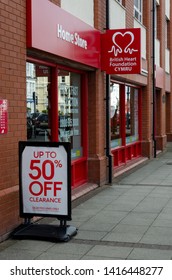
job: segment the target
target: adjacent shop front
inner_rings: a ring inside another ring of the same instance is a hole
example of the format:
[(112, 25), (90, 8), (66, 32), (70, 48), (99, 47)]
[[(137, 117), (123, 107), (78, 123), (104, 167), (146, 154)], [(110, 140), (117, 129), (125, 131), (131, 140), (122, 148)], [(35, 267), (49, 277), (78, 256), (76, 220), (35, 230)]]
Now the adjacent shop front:
[(131, 160), (141, 156), (141, 87), (135, 85), (134, 80), (129, 82), (124, 74), (129, 74), (130, 78), (134, 74), (140, 74), (141, 70), (141, 52), (140, 54), (141, 39), (140, 28), (129, 29), (107, 30), (105, 34), (102, 35), (102, 54), (101, 67), (106, 73), (110, 75), (110, 90), (109, 94), (110, 104), (110, 129), (111, 153), (113, 156), (113, 167), (116, 168), (122, 165), (124, 165)]
[(111, 80), (110, 90), (111, 98), (111, 152), (114, 157), (114, 168), (124, 165), (131, 160), (137, 158), (141, 156), (141, 88), (134, 85), (124, 83), (120, 83), (112, 79)]

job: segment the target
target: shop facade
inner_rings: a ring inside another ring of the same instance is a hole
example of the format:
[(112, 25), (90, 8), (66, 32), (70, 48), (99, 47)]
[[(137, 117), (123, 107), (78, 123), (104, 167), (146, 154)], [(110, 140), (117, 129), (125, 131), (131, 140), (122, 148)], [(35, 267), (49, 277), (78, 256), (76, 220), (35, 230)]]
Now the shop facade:
[[(170, 34), (171, 26), (171, 16), (172, 6), (169, 0), (161, 2), (157, 0), (151, 3), (151, 1), (135, 1), (132, 9), (130, 9), (132, 1), (118, 1), (119, 5), (110, 0), (109, 3), (109, 29), (134, 28), (139, 28), (141, 33), (141, 69), (140, 74), (123, 74), (111, 75), (110, 79), (111, 94), (112, 98), (111, 103), (111, 151), (113, 159), (114, 172), (113, 175), (117, 174), (118, 170), (135, 162), (154, 157), (166, 149), (167, 141), (171, 141), (171, 102), (171, 60), (170, 56), (171, 48), (171, 38)], [(117, 17), (114, 17), (115, 8), (118, 13), (116, 13)], [(119, 24), (116, 23), (119, 18)]]
[[(13, 7), (0, 2), (1, 9), (8, 12), (3, 14), (3, 18), (8, 24), (2, 26), (2, 58), (2, 100), (6, 103), (5, 124), (8, 129), (1, 136), (1, 165), (0, 188), (1, 210), (0, 216), (1, 226), (0, 232), (1, 240), (5, 239), (16, 226), (22, 222), (19, 216), (19, 178), (18, 155), (18, 141), (51, 141), (55, 142), (62, 141), (71, 143), (71, 187), (73, 192), (82, 186), (82, 190), (88, 191), (105, 183), (107, 179), (107, 161), (105, 151), (105, 115), (101, 113), (104, 111), (104, 74), (100, 68), (100, 30), (86, 23), (60, 8), (60, 1), (35, 0), (21, 1), (16, 0)], [(102, 3), (98, 6), (97, 13), (102, 10)], [(77, 198), (75, 191), (72, 197)], [(4, 32), (7, 28), (10, 32)], [(98, 120), (101, 114), (101, 121)]]
[[(3, 12), (1, 24), (1, 66), (2, 88), (0, 108), (5, 110), (4, 117), (6, 127), (0, 135), (1, 146), (0, 151), (1, 156), (0, 169), (0, 197), (1, 205), (0, 220), (1, 224), (0, 235), (2, 241), (21, 222), (19, 215), (18, 141), (71, 142), (71, 164), (72, 194), (73, 199), (93, 189), (113, 181), (119, 170), (125, 172), (126, 168), (134, 163), (154, 156), (154, 148), (156, 139), (156, 152), (165, 150), (167, 140), (171, 141), (172, 130), (171, 65), (170, 49), (172, 44), (172, 37), (168, 34), (168, 45), (165, 45), (165, 33), (161, 23), (161, 28), (158, 32), (159, 40), (157, 44), (156, 70), (155, 95), (153, 95), (152, 64), (152, 39), (151, 34), (152, 18), (150, 1), (145, 1), (144, 8), (135, 6), (132, 1), (103, 0), (83, 1), (85, 6), (90, 6), (90, 22), (83, 21), (84, 13), (75, 15), (76, 10), (71, 7), (71, 1), (47, 0), (33, 0), (21, 1), (15, 0), (7, 6), (0, 0), (0, 7)], [(107, 93), (106, 73), (101, 68), (101, 34), (105, 33), (107, 2), (109, 2), (109, 15), (110, 29), (140, 28), (141, 32), (141, 70), (139, 74), (115, 74), (109, 75), (109, 97)], [(168, 31), (171, 30), (170, 15), (165, 14), (165, 4), (170, 1), (157, 1), (158, 15), (162, 20), (168, 17)], [(79, 11), (83, 9), (79, 1), (74, 1)]]
[[(104, 21), (97, 23), (96, 29), (86, 24), (52, 3), (44, 0), (40, 10), (39, 2), (33, 1), (28, 1), (27, 16), (27, 63), (28, 71), (27, 88), (27, 109), (29, 109), (31, 114), (43, 112), (48, 115), (42, 130), (38, 127), (37, 119), (34, 125), (34, 133), (29, 141), (39, 141), (43, 139), (46, 141), (64, 141), (71, 143), (72, 170), (72, 190), (84, 185), (85, 190), (90, 183), (94, 185), (99, 186), (111, 180), (116, 174), (116, 169), (121, 166), (124, 167), (130, 162), (142, 156), (142, 86), (147, 83), (141, 76), (139, 84), (131, 74), (129, 79), (122, 75), (119, 80), (117, 75), (110, 75), (110, 105), (109, 103), (110, 117), (105, 110), (107, 103), (105, 84), (105, 73), (101, 68), (101, 40), (102, 28), (105, 24), (105, 15), (102, 11), (101, 15)], [(109, 132), (106, 129), (107, 122), (111, 122)], [(107, 134), (110, 133), (109, 143), (107, 143)], [(108, 168), (112, 170), (111, 179)], [(97, 7), (101, 10), (101, 6), (97, 2)], [(41, 93), (44, 86), (45, 92)], [(29, 74), (33, 77), (29, 80)], [(106, 4), (104, 0), (102, 6)], [(109, 156), (107, 151), (109, 146)], [(110, 156), (113, 158), (109, 162)]]

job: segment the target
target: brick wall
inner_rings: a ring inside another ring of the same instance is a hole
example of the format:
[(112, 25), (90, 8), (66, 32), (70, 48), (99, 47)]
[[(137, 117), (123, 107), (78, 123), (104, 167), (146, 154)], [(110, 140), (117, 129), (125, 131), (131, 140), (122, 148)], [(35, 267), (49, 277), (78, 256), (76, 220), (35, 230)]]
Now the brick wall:
[[(165, 121), (166, 119), (166, 113), (165, 115), (166, 105), (164, 101), (163, 103), (163, 97), (165, 94), (165, 55), (166, 45), (165, 40), (166, 42), (165, 33), (165, 25), (166, 21), (165, 12), (165, 1), (161, 1), (160, 10), (160, 14), (159, 18), (160, 18), (159, 22), (161, 23), (159, 27), (159, 32), (161, 44), (160, 57), (160, 66), (164, 69), (163, 74), (163, 83), (161, 91), (158, 93), (160, 93), (159, 100), (160, 105), (159, 107), (160, 109), (158, 113), (157, 111), (157, 127), (159, 123), (160, 125), (157, 142), (158, 144), (158, 148), (163, 151), (165, 142), (166, 135), (165, 137), (166, 131)], [(158, 122), (158, 117), (159, 115), (161, 119), (162, 120)]]
[(26, 1), (20, 0), (7, 1), (5, 0), (0, 0), (0, 80), (1, 87), (0, 94), (0, 99), (8, 99), (8, 134), (4, 135), (0, 135), (0, 225), (1, 223), (0, 232), (1, 236), (6, 234), (18, 221), (18, 141), (22, 139), (26, 140), (26, 87), (25, 70), (26, 48)]
[(126, 28), (133, 28), (134, 23), (133, 10), (134, 4), (134, 0), (129, 0), (131, 1), (125, 1), (125, 6), (127, 11), (126, 16)]
[(106, 16), (105, 18), (106, 12), (106, 1), (104, 0), (96, 0), (98, 1), (94, 1), (94, 27), (102, 32), (103, 32), (103, 31), (106, 27)]
[[(171, 135), (172, 127), (172, 109), (171, 111), (172, 105), (172, 97), (170, 93), (169, 92), (166, 96), (166, 102), (167, 106), (166, 107), (167, 111), (166, 112), (166, 121), (167, 135), (168, 141), (172, 141), (172, 133)], [(171, 21), (167, 24), (169, 25), (168, 28), (168, 46), (171, 51), (172, 49), (172, 36), (169, 35), (172, 34), (172, 21)], [(170, 55), (170, 69), (172, 69), (172, 55)], [(170, 5), (170, 14), (172, 14), (172, 5)]]
[[(152, 105), (152, 76), (151, 74), (147, 76), (147, 86), (142, 88), (142, 140), (143, 138), (142, 147), (142, 152), (143, 156), (151, 157), (152, 155), (152, 125), (152, 115), (151, 113), (153, 108)], [(152, 27), (152, 17), (151, 12), (152, 8), (151, 5), (151, 1), (146, 1), (144, 6), (143, 9), (143, 23), (146, 28), (147, 28), (146, 39), (146, 49), (147, 69), (148, 73), (152, 73), (152, 31), (151, 33)]]
[[(89, 172), (88, 176), (89, 182), (93, 182), (102, 185), (107, 179), (106, 169), (107, 163), (105, 145), (106, 147), (105, 134), (106, 129), (105, 126), (105, 107), (106, 103), (105, 102), (104, 73), (99, 70), (95, 72), (90, 72), (88, 76), (88, 102), (89, 106), (88, 113), (88, 142), (89, 146), (88, 155), (88, 172)], [(94, 2), (94, 22), (95, 28), (103, 32), (106, 25), (106, 0), (99, 0)]]

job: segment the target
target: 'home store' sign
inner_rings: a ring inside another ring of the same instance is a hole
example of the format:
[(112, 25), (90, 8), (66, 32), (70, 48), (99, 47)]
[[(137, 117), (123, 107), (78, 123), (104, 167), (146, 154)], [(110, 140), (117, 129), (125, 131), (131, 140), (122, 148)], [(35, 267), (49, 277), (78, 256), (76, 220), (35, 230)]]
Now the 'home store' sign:
[(27, 47), (32, 48), (43, 51), (68, 59), (90, 66), (97, 68), (100, 68), (100, 32), (64, 10), (60, 8), (56, 5), (46, 0), (27, 0)]
[(65, 41), (75, 45), (81, 48), (86, 49), (87, 49), (88, 44), (87, 40), (83, 39), (84, 38), (80, 38), (79, 34), (77, 32), (73, 33), (71, 33), (67, 31), (64, 30), (62, 25), (58, 24), (57, 27), (57, 37)]

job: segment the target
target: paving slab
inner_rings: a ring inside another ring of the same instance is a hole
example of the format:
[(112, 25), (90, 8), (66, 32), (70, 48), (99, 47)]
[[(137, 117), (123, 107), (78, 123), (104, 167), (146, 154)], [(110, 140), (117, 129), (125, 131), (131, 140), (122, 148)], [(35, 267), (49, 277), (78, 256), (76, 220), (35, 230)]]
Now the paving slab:
[(109, 233), (102, 239), (105, 241), (128, 242), (135, 243), (139, 242), (144, 235), (144, 233), (148, 230), (148, 226), (139, 226), (127, 225), (119, 224)]
[(32, 248), (26, 250), (18, 248), (17, 250), (13, 250), (12, 248), (7, 248), (9, 249), (4, 249), (4, 250), (0, 252), (0, 260), (32, 260), (39, 256), (41, 253), (41, 251), (33, 251)]
[(103, 231), (91, 230), (93, 231), (89, 230), (79, 230), (77, 236), (73, 238), (76, 239), (92, 240), (100, 240), (109, 232), (107, 231)]
[(166, 205), (168, 203), (169, 199), (170, 198), (156, 198), (152, 199), (152, 197), (147, 197), (135, 207), (134, 211), (137, 212), (145, 212), (156, 213), (160, 213)]
[(157, 216), (157, 214), (156, 213), (144, 212), (130, 212), (125, 218), (121, 220), (120, 224), (135, 225), (140, 226), (144, 225), (149, 226), (154, 223), (155, 223)]
[(172, 227), (167, 227), (153, 226), (148, 229), (148, 230), (141, 239), (140, 241), (141, 243), (154, 244), (163, 245), (167, 245), (171, 246), (172, 244)]
[(152, 249), (146, 248), (147, 249), (141, 248), (135, 248), (137, 249), (133, 249), (131, 253), (127, 258), (129, 260), (171, 260), (172, 258), (172, 250), (169, 251), (167, 250)]
[(104, 246), (99, 245), (95, 245), (86, 255), (86, 256), (91, 256), (95, 258), (98, 257), (107, 258), (126, 259), (129, 255), (132, 250), (132, 248), (122, 247), (108, 246), (102, 245)]

